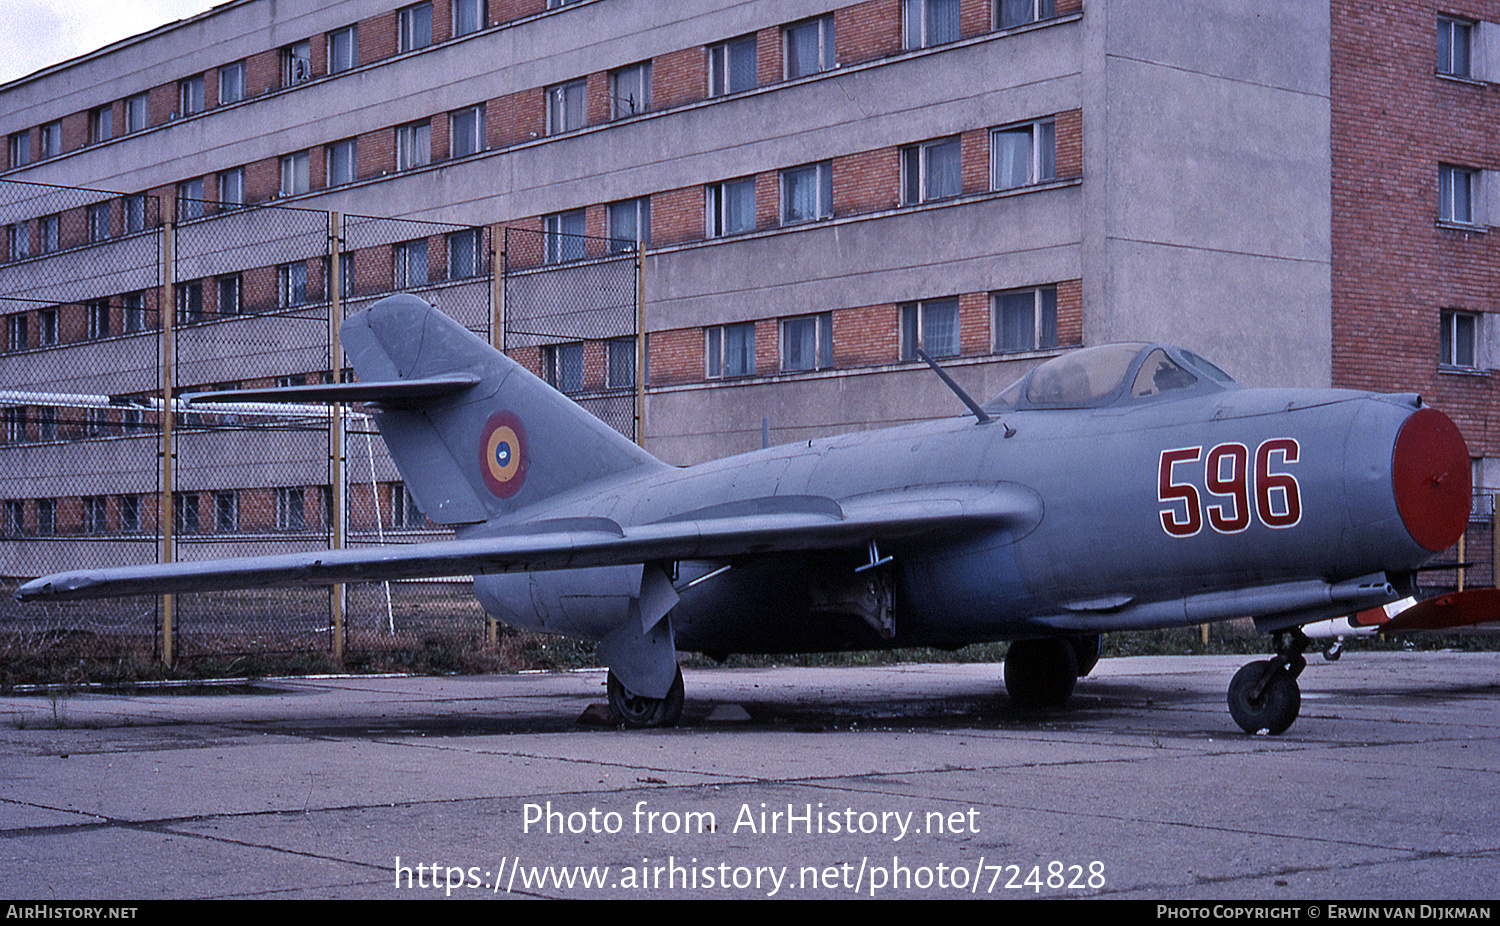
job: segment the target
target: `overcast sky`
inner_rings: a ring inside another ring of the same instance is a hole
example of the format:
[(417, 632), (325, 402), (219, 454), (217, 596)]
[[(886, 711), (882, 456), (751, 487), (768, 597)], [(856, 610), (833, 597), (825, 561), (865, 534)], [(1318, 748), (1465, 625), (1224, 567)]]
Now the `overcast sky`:
[(54, 64), (86, 53), (119, 40), (204, 11), (224, 0), (0, 0), (0, 8), (5, 20), (0, 32), (0, 83), (7, 82)]

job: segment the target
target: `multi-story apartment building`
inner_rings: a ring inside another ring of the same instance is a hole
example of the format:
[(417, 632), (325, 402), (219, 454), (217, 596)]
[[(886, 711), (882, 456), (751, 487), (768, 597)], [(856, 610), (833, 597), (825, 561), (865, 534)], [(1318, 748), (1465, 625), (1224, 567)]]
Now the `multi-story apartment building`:
[[(1500, 0), (1374, 4), (1209, 2), (1187, 11), (1135, 0), (564, 0), (236, 0), (0, 87), (0, 132), (8, 142), (1, 178), (112, 190), (125, 194), (112, 221), (130, 222), (129, 194), (152, 194), (182, 210), (272, 202), (365, 214), (547, 232), (549, 263), (585, 256), (574, 234), (638, 241), (648, 361), (644, 445), (668, 461), (687, 463), (760, 445), (763, 418), (776, 442), (957, 412), (956, 402), (914, 356), (919, 341), (977, 396), (995, 393), (1036, 360), (1068, 347), (1121, 339), (1184, 343), (1254, 385), (1342, 386), (1422, 393), (1459, 420), (1475, 456), (1477, 484), (1500, 488), (1500, 437), (1488, 427), (1500, 350), (1500, 259), (1493, 230), (1500, 204), (1496, 126), (1500, 53)], [(604, 345), (550, 344), (517, 351), (539, 371), (610, 370)], [(12, 261), (57, 246), (53, 216), (8, 218)], [(10, 322), (36, 345), (41, 312)]]

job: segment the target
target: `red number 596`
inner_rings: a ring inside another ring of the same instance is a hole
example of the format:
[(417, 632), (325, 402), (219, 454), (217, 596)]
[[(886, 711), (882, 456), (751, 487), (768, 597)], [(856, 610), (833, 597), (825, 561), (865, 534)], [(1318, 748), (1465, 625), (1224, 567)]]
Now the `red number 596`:
[[(1299, 461), (1300, 449), (1295, 438), (1276, 438), (1263, 441), (1255, 451), (1252, 475), (1250, 450), (1243, 444), (1231, 442), (1217, 445), (1204, 454), (1201, 445), (1161, 451), (1158, 478), (1158, 501), (1168, 506), (1159, 511), (1162, 528), (1172, 537), (1193, 537), (1202, 530), (1205, 520), (1217, 533), (1230, 534), (1246, 530), (1255, 518), (1267, 527), (1279, 529), (1295, 526), (1301, 518), (1300, 488), (1295, 475), (1279, 469)], [(1202, 483), (1195, 478), (1201, 469)], [(1203, 500), (1204, 493), (1210, 498), (1206, 505)]]

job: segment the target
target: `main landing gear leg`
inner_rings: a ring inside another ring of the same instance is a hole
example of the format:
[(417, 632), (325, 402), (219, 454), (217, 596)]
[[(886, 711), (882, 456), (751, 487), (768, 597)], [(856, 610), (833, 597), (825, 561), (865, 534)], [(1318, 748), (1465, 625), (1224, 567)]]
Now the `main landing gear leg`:
[(1296, 680), (1307, 664), (1303, 654), (1313, 644), (1298, 628), (1278, 633), (1274, 637), (1275, 658), (1248, 663), (1236, 673), (1229, 685), (1227, 699), (1230, 712), (1237, 724), (1247, 733), (1280, 734), (1290, 727), (1297, 717), (1300, 709), (1300, 690)]

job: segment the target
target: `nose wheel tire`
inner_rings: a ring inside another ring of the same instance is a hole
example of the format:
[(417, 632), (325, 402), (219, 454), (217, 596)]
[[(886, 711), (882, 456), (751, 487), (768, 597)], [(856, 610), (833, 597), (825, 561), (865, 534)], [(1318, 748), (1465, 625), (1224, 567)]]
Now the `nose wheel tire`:
[(1294, 675), (1272, 660), (1263, 660), (1246, 664), (1235, 674), (1228, 688), (1228, 706), (1233, 719), (1245, 732), (1254, 734), (1264, 732), (1270, 735), (1278, 735), (1290, 727), (1297, 717), (1300, 709), (1300, 689)]
[(666, 697), (654, 698), (637, 695), (625, 688), (612, 670), (609, 674), (607, 686), (609, 707), (615, 719), (629, 728), (657, 728), (674, 726), (680, 719), (683, 709), (685, 692), (682, 674), (679, 668)]

